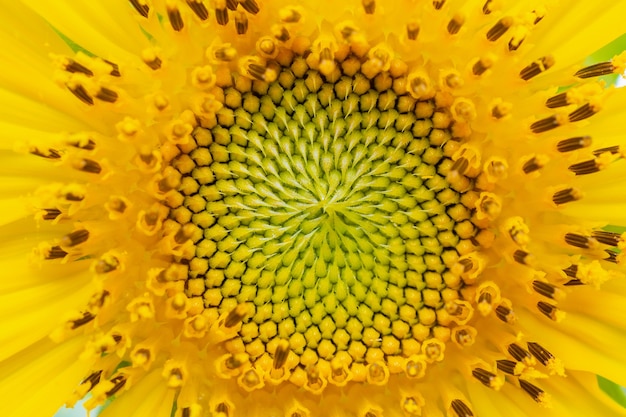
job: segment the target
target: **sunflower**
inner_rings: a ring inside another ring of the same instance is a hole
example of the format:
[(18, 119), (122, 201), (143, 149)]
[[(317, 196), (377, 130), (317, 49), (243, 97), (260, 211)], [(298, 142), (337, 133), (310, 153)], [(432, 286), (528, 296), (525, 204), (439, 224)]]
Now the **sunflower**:
[(0, 382), (2, 416), (51, 416), (62, 404), (72, 407), (82, 398), (88, 411), (107, 403), (103, 416), (331, 417), (608, 416), (626, 415), (598, 386), (596, 374), (626, 386), (626, 281), (622, 251), (626, 245), (624, 114), (626, 93), (610, 86), (605, 77), (626, 70), (626, 53), (592, 64), (584, 58), (622, 34), (625, 2), (469, 0), (355, 0), (294, 2), (281, 0), (21, 0), (2, 0), (0, 70), (1, 179)]

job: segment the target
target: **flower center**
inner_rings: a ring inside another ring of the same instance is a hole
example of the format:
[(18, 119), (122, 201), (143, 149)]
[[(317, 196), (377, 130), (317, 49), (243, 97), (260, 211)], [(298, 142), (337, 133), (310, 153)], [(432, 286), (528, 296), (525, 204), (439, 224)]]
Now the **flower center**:
[[(188, 221), (201, 230), (185, 285), (196, 318), (187, 321), (187, 334), (202, 337), (220, 320), (229, 322), (236, 333), (225, 345), (226, 353), (221, 364), (223, 373), (238, 378), (239, 386), (249, 391), (262, 386), (263, 375), (275, 382), (286, 380), (319, 394), (328, 382), (341, 386), (351, 380), (385, 385), (390, 373), (403, 373), (413, 378), (422, 376), (428, 363), (442, 360), (446, 341), (467, 345), (473, 343), (474, 329), (466, 325), (474, 309), (461, 295), (466, 283), (459, 276), (471, 274), (478, 268), (471, 242), (481, 229), (470, 221), (477, 205), (469, 158), (452, 156), (462, 151), (449, 127), (454, 113), (472, 112), (471, 103), (449, 103), (416, 78), (411, 88), (401, 64), (372, 71), (368, 60), (351, 53), (337, 60), (337, 67), (312, 69), (304, 56), (295, 54), (273, 68), (257, 68), (258, 77), (252, 79), (235, 74), (217, 78), (224, 105), (213, 120), (194, 130), (195, 145), (186, 147), (172, 164), (181, 174), (180, 188), (185, 201), (170, 214), (184, 228)], [(484, 213), (497, 209), (495, 200), (482, 199)]]

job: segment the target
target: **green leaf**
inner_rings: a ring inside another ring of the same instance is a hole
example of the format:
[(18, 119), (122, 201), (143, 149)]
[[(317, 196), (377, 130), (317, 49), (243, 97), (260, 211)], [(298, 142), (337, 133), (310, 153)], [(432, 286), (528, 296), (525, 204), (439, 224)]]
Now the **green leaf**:
[(623, 407), (626, 408), (626, 394), (623, 388), (617, 384), (607, 379), (600, 376), (597, 376), (599, 386), (606, 394)]

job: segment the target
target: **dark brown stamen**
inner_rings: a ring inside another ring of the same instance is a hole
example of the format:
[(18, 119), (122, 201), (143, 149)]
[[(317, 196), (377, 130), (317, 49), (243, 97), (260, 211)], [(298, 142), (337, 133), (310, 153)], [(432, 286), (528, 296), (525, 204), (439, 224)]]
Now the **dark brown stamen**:
[(541, 281), (536, 280), (532, 283), (534, 291), (541, 295), (549, 298), (554, 299), (555, 293), (557, 292), (558, 288), (552, 284)]
[(537, 303), (537, 307), (541, 313), (545, 315), (548, 318), (552, 320), (556, 320), (556, 315), (558, 311), (557, 307), (554, 305), (541, 301)]
[(584, 285), (584, 283), (579, 279), (572, 279), (563, 284), (563, 285), (568, 286), (577, 286)]
[(245, 10), (250, 13), (254, 15), (256, 15), (260, 10), (260, 9), (256, 1), (257, 0), (245, 0), (241, 2), (240, 3), (244, 9)]
[(103, 87), (101, 87), (99, 91), (96, 95), (96, 98), (100, 99), (100, 100), (112, 103), (116, 102), (118, 98), (118, 94), (114, 91), (110, 89)]
[(120, 77), (121, 75), (118, 64), (115, 63), (111, 61), (104, 59), (103, 60), (103, 61), (110, 65), (112, 69), (111, 70), (108, 74), (116, 77)]
[(618, 145), (614, 145), (616, 146), (607, 147), (594, 150), (593, 153), (596, 156), (602, 155), (604, 153), (616, 154), (620, 152), (620, 146)]
[(583, 120), (592, 116), (598, 112), (599, 110), (589, 103), (587, 103), (572, 112), (568, 116), (569, 122), (575, 122)]
[(534, 172), (542, 168), (543, 168), (544, 164), (536, 157), (534, 157), (529, 160), (525, 162), (522, 168), (524, 173), (527, 174)]
[(543, 398), (544, 391), (539, 388), (536, 386), (524, 380), (520, 379), (519, 382), (521, 388), (528, 394), (538, 403), (542, 402)]
[(567, 267), (568, 268), (563, 269), (563, 271), (568, 277), (572, 278), (576, 278), (577, 273), (578, 269), (578, 265), (573, 264)]
[(523, 42), (525, 38), (517, 39), (519, 38), (513, 38), (509, 41), (508, 46), (508, 50), (512, 52), (517, 50), (521, 45)]
[(593, 243), (593, 241), (590, 237), (574, 233), (567, 233), (564, 238), (566, 243), (573, 246), (584, 249), (589, 249)]
[(376, 6), (376, 4), (375, 0), (362, 0), (362, 5), (366, 14), (374, 14)]
[(101, 172), (101, 167), (99, 163), (95, 161), (88, 159), (82, 159), (79, 163), (78, 169), (84, 172), (97, 174)]
[(573, 151), (587, 147), (591, 144), (591, 136), (582, 136), (580, 137), (575, 137), (567, 139), (562, 140), (557, 143), (557, 151), (564, 153)]
[(122, 375), (118, 375), (110, 380), (114, 385), (110, 390), (105, 393), (105, 394), (109, 397), (113, 395), (117, 392), (125, 385), (126, 381), (126, 377)]
[(32, 154), (43, 158), (50, 159), (57, 159), (61, 157), (61, 154), (57, 150), (50, 148), (46, 149), (48, 150), (43, 151), (35, 147), (30, 150), (31, 155)]
[(546, 102), (546, 107), (551, 108), (556, 108), (566, 106), (571, 103), (568, 102), (568, 96), (567, 92), (563, 92), (549, 98)]
[(47, 208), (42, 210), (44, 210), (43, 216), (42, 216), (44, 220), (55, 220), (62, 213), (59, 209), (55, 208)]
[(499, 370), (510, 375), (517, 375), (515, 369), (518, 363), (510, 360), (505, 359), (503, 360), (498, 360), (496, 361), (497, 367)]
[(149, 10), (149, 6), (145, 4), (139, 0), (130, 0), (131, 5), (132, 5), (139, 14), (145, 18), (149, 17), (148, 16)]
[(229, 20), (228, 9), (226, 8), (222, 8), (216, 7), (215, 12), (215, 14), (216, 20), (218, 24), (223, 26), (227, 24)]
[(547, 350), (537, 343), (532, 342), (528, 342), (527, 344), (530, 352), (535, 358), (541, 362), (544, 366), (547, 365), (550, 360), (554, 359), (554, 356)]
[(243, 321), (247, 314), (247, 312), (244, 306), (240, 304), (229, 313), (225, 319), (224, 324), (225, 327), (230, 328), (235, 326), (239, 323)]
[(458, 417), (468, 417), (475, 416), (469, 407), (469, 406), (459, 399), (456, 399), (452, 401), (450, 406), (455, 413), (456, 413)]
[(433, 0), (433, 6), (436, 10), (440, 10), (444, 5), (445, 4), (445, 0)]
[(66, 235), (62, 238), (62, 242), (61, 244), (65, 247), (73, 247), (80, 244), (86, 242), (89, 236), (89, 231), (84, 229), (80, 229), (72, 232)]
[(519, 345), (515, 343), (511, 343), (508, 347), (507, 351), (517, 362), (526, 361), (532, 359), (532, 357), (529, 352)]
[(88, 68), (77, 62), (73, 60), (69, 60), (69, 63), (65, 65), (65, 70), (71, 73), (80, 73), (84, 74), (88, 76), (93, 76), (93, 72)]
[(209, 13), (205, 5), (199, 1), (197, 0), (187, 0), (186, 2), (187, 4), (194, 13), (199, 19), (204, 21), (204, 20), (208, 19), (209, 15)]
[(144, 60), (144, 63), (149, 67), (154, 70), (160, 69), (162, 65), (162, 60), (158, 57), (154, 56), (156, 57), (154, 59), (150, 61)]
[(553, 57), (549, 56), (545, 56), (535, 61), (528, 65), (520, 71), (519, 75), (523, 80), (527, 81), (544, 72), (554, 65), (555, 62)]
[(472, 71), (474, 75), (479, 76), (481, 75), (491, 67), (491, 63), (486, 61), (482, 59), (480, 59), (472, 66)]
[(416, 40), (418, 36), (420, 30), (420, 26), (417, 22), (413, 22), (406, 25), (407, 32), (407, 36), (409, 40)]
[(527, 264), (529, 260), (530, 253), (527, 252), (522, 250), (516, 250), (513, 255), (513, 259), (517, 262), (523, 265)]
[(615, 67), (611, 61), (590, 65), (575, 72), (574, 76), (582, 79), (595, 77), (612, 74), (615, 70)]
[(592, 237), (596, 239), (599, 242), (611, 246), (616, 246), (620, 243), (621, 239), (621, 235), (620, 233), (598, 230), (592, 232)]
[(74, 194), (70, 192), (70, 193), (65, 194), (64, 198), (68, 201), (82, 201), (84, 198), (84, 196), (80, 195)]
[(94, 103), (93, 98), (88, 94), (86, 89), (81, 85), (75, 86), (77, 87), (72, 88), (68, 86), (69, 91), (80, 100), (84, 103), (89, 105), (93, 105)]
[(68, 253), (63, 250), (60, 246), (54, 246), (50, 248), (49, 249), (45, 255), (45, 259), (49, 260), (56, 259), (64, 258)]
[(608, 262), (615, 263), (619, 263), (618, 261), (618, 257), (619, 253), (615, 251), (606, 249), (605, 252), (607, 255), (607, 257), (602, 259)]
[(463, 16), (461, 15), (455, 15), (449, 22), (447, 26), (447, 30), (449, 34), (454, 35), (458, 33), (463, 25), (463, 24), (465, 20)]
[(573, 172), (577, 175), (585, 175), (595, 173), (601, 170), (595, 159), (589, 160), (570, 165), (568, 169)]
[(273, 363), (273, 367), (274, 369), (278, 369), (282, 367), (286, 362), (289, 354), (289, 347), (288, 345), (284, 346), (279, 346), (276, 350), (274, 357)]
[(242, 35), (246, 33), (248, 29), (248, 20), (246, 14), (242, 12), (240, 12), (235, 14), (235, 24), (236, 30), (239, 35)]
[(491, 4), (493, 0), (486, 0), (486, 1), (483, 6), (482, 9), (483, 14), (487, 15), (491, 14), (492, 10), (491, 9)]
[(488, 387), (492, 387), (492, 383), (496, 377), (496, 375), (484, 369), (480, 368), (476, 368), (472, 370), (472, 375), (479, 381), (484, 385)]
[(500, 37), (506, 33), (513, 23), (513, 19), (509, 17), (505, 17), (501, 19), (487, 32), (486, 37), (489, 41), (493, 42), (497, 41)]
[(573, 188), (568, 188), (557, 192), (553, 194), (552, 201), (558, 205), (565, 204), (570, 202), (579, 200), (582, 196), (580, 192)]
[(72, 320), (71, 322), (72, 324), (71, 329), (75, 329), (93, 320), (96, 316), (89, 312), (84, 312), (82, 317), (80, 319)]
[(515, 321), (515, 317), (513, 311), (509, 308), (503, 305), (500, 305), (496, 307), (495, 312), (497, 317), (502, 321), (506, 323), (512, 323)]
[(182, 417), (191, 417), (191, 409), (188, 407), (186, 407), (182, 409)]
[(167, 13), (170, 24), (173, 30), (177, 31), (177, 32), (182, 30), (184, 26), (184, 22), (183, 21), (182, 16), (178, 8), (168, 8)]
[(81, 384), (86, 384), (87, 382), (90, 386), (88, 390), (89, 391), (91, 391), (95, 385), (99, 383), (102, 374), (102, 370), (98, 370), (93, 372), (87, 377), (81, 381)]
[(531, 125), (531, 129), (533, 133), (542, 133), (551, 130), (560, 126), (561, 124), (557, 116), (551, 116), (546, 118), (539, 120), (535, 122)]
[(233, 11), (237, 10), (238, 4), (239, 4), (237, 0), (226, 0), (226, 5), (228, 9)]

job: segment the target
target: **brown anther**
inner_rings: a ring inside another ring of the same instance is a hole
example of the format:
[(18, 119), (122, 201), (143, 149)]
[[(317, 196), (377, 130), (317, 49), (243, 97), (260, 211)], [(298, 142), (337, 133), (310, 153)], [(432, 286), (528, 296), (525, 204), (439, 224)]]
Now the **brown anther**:
[(116, 393), (124, 386), (127, 381), (125, 376), (123, 375), (119, 375), (115, 377), (113, 377), (110, 381), (112, 384), (113, 382), (113, 386), (110, 390), (105, 393), (107, 397), (110, 397)]
[(433, 3), (433, 7), (437, 10), (440, 10), (444, 5), (446, 0), (433, 0), (432, 5)]
[(220, 413), (227, 417), (231, 416), (230, 415), (230, 409), (229, 405), (223, 402), (220, 403), (215, 406), (215, 412), (218, 413)]
[(60, 259), (65, 257), (68, 253), (63, 250), (60, 246), (52, 246), (46, 250), (44, 257), (47, 260)]
[(553, 66), (555, 62), (553, 56), (545, 56), (533, 62), (522, 69), (519, 74), (520, 78), (527, 81), (544, 72)]
[(239, 304), (228, 314), (224, 321), (224, 326), (227, 328), (231, 328), (242, 322), (245, 317), (247, 316), (248, 312), (248, 308), (243, 304)]
[(91, 373), (91, 374), (81, 381), (81, 385), (83, 384), (87, 384), (87, 382), (90, 386), (87, 391), (91, 391), (95, 385), (97, 385), (99, 382), (103, 371), (102, 370), (98, 370)]
[(570, 245), (576, 247), (583, 249), (589, 249), (597, 245), (597, 243), (592, 237), (579, 234), (575, 233), (567, 233), (564, 237), (565, 242)]
[(90, 138), (82, 138), (78, 139), (72, 139), (68, 141), (67, 142), (68, 145), (81, 149), (86, 150), (91, 150), (95, 149), (96, 145), (96, 143)]
[(97, 274), (103, 274), (111, 272), (115, 270), (119, 267), (120, 263), (118, 259), (114, 256), (109, 254), (104, 254), (96, 263), (94, 269)]
[(406, 26), (407, 32), (407, 38), (410, 40), (416, 40), (419, 34), (420, 28), (419, 22), (413, 21), (409, 22)]
[(81, 73), (91, 77), (92, 75), (93, 77), (93, 72), (88, 68), (72, 59), (68, 59), (64, 66), (65, 70), (71, 73)]
[(118, 64), (115, 63), (111, 61), (104, 59), (102, 60), (111, 66), (111, 70), (109, 73), (109, 75), (117, 77), (120, 77), (121, 75)]
[(505, 360), (498, 360), (496, 361), (497, 367), (499, 370), (510, 375), (512, 375), (517, 376), (519, 372), (516, 370), (518, 363), (514, 361), (503, 359)]
[(578, 270), (578, 265), (574, 264), (571, 265), (566, 268), (562, 270), (568, 277), (572, 278), (576, 278)]
[(556, 192), (552, 195), (552, 200), (555, 204), (560, 205), (579, 200), (582, 198), (582, 193), (578, 190), (574, 188), (566, 188), (566, 189)]
[(499, 119), (503, 118), (507, 116), (511, 113), (511, 107), (512, 107), (510, 103), (506, 103), (502, 102), (493, 106), (491, 110), (491, 114), (495, 119)]
[(513, 24), (514, 22), (513, 18), (509, 17), (505, 17), (501, 19), (487, 32), (486, 37), (489, 41), (494, 42), (498, 40), (502, 35), (504, 35)]
[(559, 311), (556, 306), (542, 301), (541, 301), (537, 303), (537, 307), (540, 312), (548, 318), (555, 321), (557, 320)]
[(533, 10), (532, 12), (535, 16), (535, 18), (533, 22), (534, 25), (538, 24), (545, 16), (545, 12), (538, 10)]
[(600, 109), (596, 106), (590, 103), (586, 103), (580, 107), (569, 114), (568, 118), (570, 122), (575, 122), (583, 120), (588, 118), (592, 116), (597, 113)]
[(285, 364), (288, 358), (290, 350), (289, 346), (289, 342), (286, 340), (281, 340), (278, 345), (274, 354), (273, 367), (274, 369), (278, 369), (282, 368)]
[(290, 33), (284, 25), (273, 25), (270, 29), (272, 34), (278, 41), (283, 42), (283, 43), (288, 41), (291, 37)]
[(111, 103), (117, 102), (118, 96), (117, 92), (105, 87), (101, 87), (95, 97), (100, 100), (103, 101)]
[(547, 162), (546, 158), (541, 157), (537, 157), (535, 156), (530, 159), (523, 164), (522, 169), (525, 174), (529, 174), (538, 170), (539, 170), (544, 167), (546, 162)]
[(546, 297), (553, 299), (558, 295), (559, 289), (555, 285), (542, 281), (534, 280), (532, 284), (533, 290), (539, 294)]
[(81, 195), (70, 192), (67, 192), (63, 197), (68, 201), (81, 201), (84, 199), (84, 195)]
[(568, 98), (568, 94), (567, 92), (563, 92), (549, 98), (546, 102), (546, 107), (551, 108), (557, 108), (566, 106), (570, 104)]
[(611, 61), (590, 65), (577, 71), (573, 76), (584, 79), (589, 78), (597, 77), (606, 75), (613, 74), (616, 68)]
[(145, 18), (147, 18), (149, 13), (150, 8), (149, 7), (145, 2), (145, 0), (130, 0), (131, 4), (138, 13)]
[(82, 85), (78, 85), (74, 87), (68, 87), (69, 91), (76, 97), (84, 103), (89, 105), (93, 105), (94, 103), (93, 99), (88, 93), (86, 89)]
[(456, 414), (459, 417), (470, 417), (474, 416), (474, 414), (466, 403), (459, 399), (456, 399), (451, 402), (450, 407)]
[(603, 154), (604, 153), (617, 154), (621, 152), (622, 151), (620, 146), (618, 145), (614, 145), (616, 146), (613, 146), (597, 149), (593, 151), (594, 156), (599, 156)]
[(376, 6), (376, 1), (374, 0), (362, 0), (362, 5), (366, 14), (374, 14)]
[(160, 69), (162, 65), (162, 60), (151, 50), (146, 50), (142, 55), (143, 62), (150, 68), (154, 70)]
[(248, 29), (248, 20), (247, 16), (244, 12), (240, 11), (235, 13), (235, 26), (237, 33), (237, 34), (242, 35), (246, 33)]
[(562, 122), (561, 118), (556, 116), (551, 116), (537, 121), (531, 124), (530, 128), (531, 128), (532, 132), (537, 134), (545, 132), (561, 126)]
[(89, 173), (98, 174), (102, 171), (102, 169), (99, 163), (95, 161), (89, 159), (83, 158), (84, 159), (77, 160), (74, 166), (78, 170)]
[(600, 171), (600, 167), (595, 159), (590, 159), (592, 160), (588, 160), (570, 165), (567, 169), (578, 175), (585, 175), (595, 173)]
[(515, 343), (511, 343), (507, 349), (508, 353), (517, 361), (532, 364), (533, 360), (529, 352), (519, 345)]
[(194, 13), (199, 19), (204, 21), (204, 20), (208, 19), (209, 15), (208, 9), (206, 7), (202, 2), (202, 0), (186, 0), (187, 4)]
[(58, 159), (62, 156), (61, 155), (57, 150), (51, 148), (45, 149), (43, 150), (36, 147), (32, 147), (29, 152), (33, 155), (39, 156), (43, 158), (50, 159)]
[(520, 264), (524, 265), (528, 265), (530, 264), (532, 259), (532, 255), (529, 253), (525, 251), (517, 249), (513, 254), (513, 259)]
[(519, 383), (521, 388), (537, 402), (541, 404), (544, 400), (544, 391), (536, 386), (522, 379), (519, 379)]
[(239, 3), (237, 0), (226, 0), (226, 6), (229, 10), (236, 11)]
[(237, 354), (229, 356), (225, 361), (224, 364), (228, 369), (233, 370), (238, 368), (242, 366), (245, 362), (245, 357), (242, 355)]
[(528, 342), (527, 344), (530, 352), (537, 360), (545, 366), (549, 363), (549, 361), (554, 359), (554, 356), (547, 350), (537, 343), (533, 342)]
[(229, 22), (229, 16), (227, 6), (225, 0), (220, 0), (222, 1), (217, 1), (215, 7), (215, 14), (216, 22), (220, 25), (224, 26), (225, 25)]
[(575, 137), (567, 139), (562, 140), (557, 143), (557, 151), (563, 153), (569, 152), (584, 148), (590, 146), (592, 140), (590, 136), (583, 136), (579, 137)]
[(487, 58), (481, 58), (476, 61), (472, 67), (472, 73), (477, 76), (480, 76), (493, 66), (493, 62), (491, 59)]
[(511, 39), (508, 44), (508, 50), (512, 52), (517, 50), (521, 45), (525, 39), (524, 37), (518, 38), (515, 37)]
[(608, 262), (615, 263), (621, 263), (621, 260), (617, 257), (621, 254), (620, 253), (612, 250), (606, 249), (605, 252), (607, 255), (607, 257), (602, 259)]
[(72, 232), (64, 236), (61, 240), (61, 246), (66, 247), (73, 247), (85, 242), (89, 237), (89, 231), (84, 229), (80, 229)]
[(493, 0), (486, 0), (486, 1), (483, 6), (482, 9), (483, 14), (487, 15), (491, 14), (492, 11), (491, 6), (492, 8), (492, 4), (491, 4)]
[(181, 14), (179, 8), (175, 7), (167, 7), (167, 13), (168, 19), (173, 30), (178, 32), (182, 30), (184, 26), (184, 22)]
[(496, 378), (496, 374), (493, 373), (481, 368), (476, 368), (471, 371), (474, 378), (475, 378), (487, 387), (492, 388), (494, 381)]
[(469, 161), (466, 157), (461, 157), (455, 161), (450, 170), (451, 171), (457, 172), (458, 174), (462, 175), (466, 173), (469, 167)]
[(249, 13), (254, 15), (258, 13), (260, 9), (256, 1), (257, 0), (239, 0), (239, 2), (242, 6), (244, 10), (245, 10)]
[(44, 220), (54, 220), (63, 213), (60, 210), (56, 208), (45, 208), (47, 209), (43, 209), (42, 218)]
[(496, 307), (495, 312), (497, 317), (502, 321), (510, 324), (515, 322), (515, 316), (513, 312), (510, 308), (506, 306), (501, 304)]
[(95, 317), (96, 316), (89, 312), (83, 312), (81, 318), (73, 320), (70, 321), (71, 325), (71, 329), (75, 329), (83, 325), (88, 323), (94, 319)]
[(213, 55), (217, 60), (225, 62), (229, 62), (235, 59), (237, 55), (236, 49), (230, 46), (223, 46), (218, 48), (213, 51)]
[(449, 22), (447, 26), (447, 30), (450, 35), (454, 35), (458, 33), (462, 27), (465, 21), (465, 16), (459, 13), (456, 13)]
[(620, 233), (598, 230), (592, 232), (592, 237), (597, 241), (603, 244), (611, 246), (617, 246), (622, 240)]

